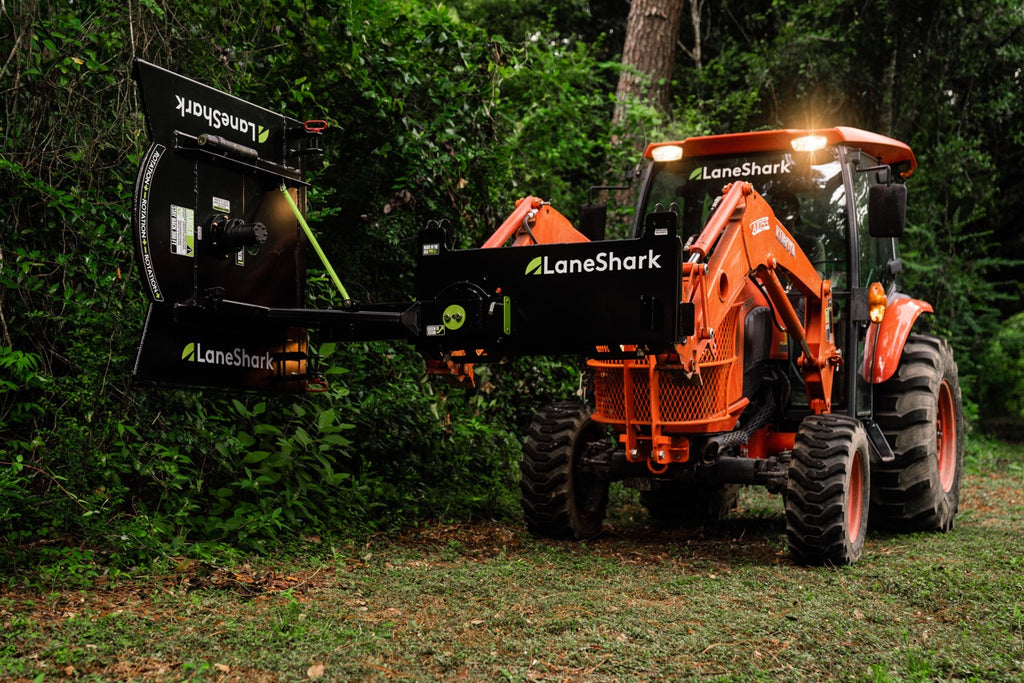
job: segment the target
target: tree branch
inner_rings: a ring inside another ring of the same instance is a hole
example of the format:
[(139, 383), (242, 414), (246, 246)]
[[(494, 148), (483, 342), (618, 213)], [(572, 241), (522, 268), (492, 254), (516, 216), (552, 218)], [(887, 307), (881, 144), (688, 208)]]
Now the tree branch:
[[(0, 331), (2, 333), (4, 344), (9, 348), (13, 348), (13, 344), (10, 336), (9, 331), (3, 311), (4, 295), (2, 291), (0, 291)], [(0, 247), (0, 272), (2, 272), (4, 265), (4, 260), (2, 247)]]
[(39, 467), (21, 462), (17, 462), (0, 461), (0, 466), (18, 466), (32, 470), (41, 474), (48, 478), (70, 499), (83, 510), (86, 509), (85, 505), (73, 494), (62, 485), (54, 475)]

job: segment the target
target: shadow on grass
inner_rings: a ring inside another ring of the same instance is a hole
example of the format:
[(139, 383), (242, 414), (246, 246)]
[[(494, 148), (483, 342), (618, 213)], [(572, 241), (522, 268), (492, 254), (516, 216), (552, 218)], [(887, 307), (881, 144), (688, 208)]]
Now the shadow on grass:
[(633, 522), (628, 524), (607, 524), (601, 536), (589, 543), (595, 552), (600, 552), (604, 545), (617, 552), (628, 551), (640, 557), (647, 555), (656, 560), (666, 552), (680, 558), (700, 558), (713, 563), (738, 565), (753, 564), (778, 564), (780, 560), (789, 561), (785, 551), (785, 520), (781, 513), (769, 516), (733, 512), (724, 519), (700, 524), (670, 523), (662, 521)]
[(613, 552), (630, 552), (642, 556), (646, 554), (655, 559), (667, 552), (676, 556), (699, 556), (710, 562), (726, 564), (777, 564), (781, 561), (789, 562), (785, 538), (786, 526), (781, 496), (770, 494), (759, 487), (741, 488), (739, 506), (723, 518), (715, 521), (665, 520), (652, 518), (639, 502), (636, 492), (625, 490), (613, 491), (608, 517), (601, 536), (588, 542), (589, 547), (599, 554), (604, 547)]

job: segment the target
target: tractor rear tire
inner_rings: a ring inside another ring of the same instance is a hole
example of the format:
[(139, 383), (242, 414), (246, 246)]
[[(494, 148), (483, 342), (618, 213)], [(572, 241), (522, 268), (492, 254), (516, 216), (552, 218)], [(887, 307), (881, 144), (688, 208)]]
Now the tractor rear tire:
[(891, 462), (874, 464), (872, 476), (871, 518), (873, 526), (891, 531), (905, 532), (928, 531), (948, 531), (953, 528), (958, 507), (963, 457), (963, 420), (962, 399), (957, 366), (948, 342), (930, 335), (911, 334), (904, 348), (900, 362), (894, 376), (874, 389), (875, 418), (893, 449), (896, 458)]
[(802, 421), (797, 434), (789, 468), (785, 502), (788, 544), (793, 561), (805, 565), (848, 565), (858, 560), (862, 553), (867, 531), (870, 487), (870, 452), (866, 433), (859, 421), (848, 417), (826, 414), (809, 416)]
[(525, 521), (531, 532), (547, 537), (581, 539), (591, 538), (600, 533), (608, 504), (609, 482), (599, 476), (579, 471), (579, 461), (591, 443), (608, 439), (605, 428), (590, 418), (591, 410), (582, 403), (564, 402), (546, 406), (535, 415), (528, 429), (520, 465), (521, 502)]
[(640, 502), (647, 510), (651, 518), (663, 522), (683, 524), (696, 524), (719, 521), (738, 505), (739, 484), (711, 484), (679, 483), (647, 491), (641, 491), (639, 497)]

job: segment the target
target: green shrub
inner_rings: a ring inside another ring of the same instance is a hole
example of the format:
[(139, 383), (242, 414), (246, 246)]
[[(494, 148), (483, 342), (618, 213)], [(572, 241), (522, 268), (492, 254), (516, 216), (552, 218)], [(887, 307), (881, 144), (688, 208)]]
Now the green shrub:
[[(333, 122), (314, 198), (319, 230), (353, 290), (364, 300), (399, 299), (411, 296), (413, 237), (428, 219), (451, 218), (460, 243), (475, 244), (512, 205), (511, 156), (503, 145), (511, 116), (501, 108), (501, 86), (516, 58), (506, 45), (441, 8), (404, 0), (380, 0), (370, 3), (328, 2), (315, 13), (281, 0), (240, 16), (227, 2), (177, 8), (173, 17), (149, 2), (129, 17), (121, 4), (101, 1), (88, 8), (22, 3), (5, 14), (18, 38), (0, 78), (7, 97), (0, 189), (3, 193), (0, 284), (5, 337), (0, 355), (0, 538), (27, 548), (38, 539), (89, 539), (115, 550), (125, 562), (211, 540), (253, 549), (316, 529), (368, 529), (448, 514), (490, 514), (501, 508), (516, 444), (493, 410), (474, 398), (438, 393), (423, 379), (422, 364), (407, 347), (373, 344), (343, 350), (348, 374), (332, 373), (329, 393), (299, 397), (240, 396), (134, 387), (127, 376), (146, 304), (135, 282), (128, 215), (135, 165), (146, 142), (129, 69), (133, 53), (277, 110)], [(311, 304), (330, 305), (313, 272)], [(198, 40), (212, 49), (181, 51)], [(71, 91), (74, 106), (53, 95)]]
[(980, 387), (980, 398), (982, 405), (982, 426), (1004, 438), (1014, 441), (1020, 441), (1021, 429), (1024, 425), (1024, 313), (1019, 313), (1005, 321), (993, 335), (979, 365), (982, 369)]

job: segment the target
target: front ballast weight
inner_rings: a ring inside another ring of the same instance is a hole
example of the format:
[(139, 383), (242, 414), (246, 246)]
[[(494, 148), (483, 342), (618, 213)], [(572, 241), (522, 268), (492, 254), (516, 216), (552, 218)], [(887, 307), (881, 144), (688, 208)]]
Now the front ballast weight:
[[(323, 121), (304, 122), (273, 112), (138, 59), (132, 72), (139, 83), (151, 145), (140, 163), (133, 200), (133, 233), (136, 258), (150, 304), (132, 375), (137, 381), (154, 384), (302, 392), (314, 375), (308, 348), (308, 330), (315, 329), (322, 340), (402, 339), (414, 343), (427, 359), (452, 362), (498, 361), (510, 354), (589, 352), (614, 358), (668, 350), (692, 328), (692, 309), (679, 303), (681, 244), (674, 231), (661, 226), (634, 240), (531, 245), (529, 249), (449, 249), (445, 227), (433, 222), (420, 233), (417, 257), (416, 300), (368, 305), (351, 300), (304, 219), (308, 157), (321, 152)], [(343, 301), (333, 309), (305, 308), (306, 252), (311, 248), (322, 260)]]

